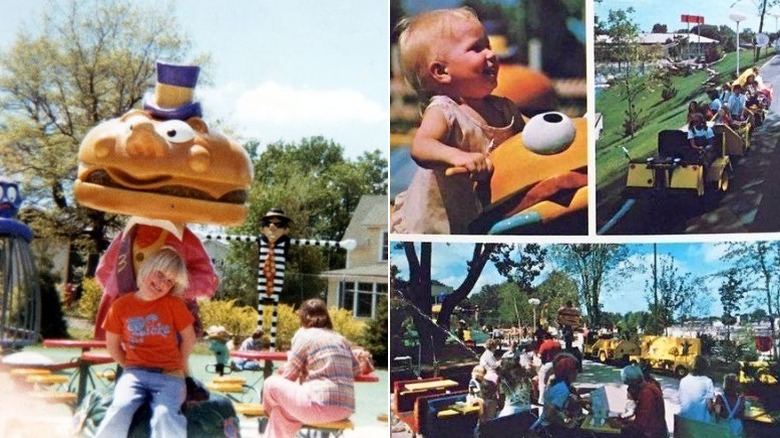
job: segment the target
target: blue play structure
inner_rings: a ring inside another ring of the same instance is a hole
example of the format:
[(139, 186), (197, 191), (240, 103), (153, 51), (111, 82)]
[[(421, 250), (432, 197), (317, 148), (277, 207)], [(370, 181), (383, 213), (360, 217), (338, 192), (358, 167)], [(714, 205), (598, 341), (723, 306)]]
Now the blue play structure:
[(22, 201), (18, 183), (0, 175), (0, 350), (13, 350), (34, 344), (37, 340), (40, 328), (41, 311), (40, 306), (40, 291), (36, 266), (30, 245), (33, 236), (30, 227), (14, 219)]

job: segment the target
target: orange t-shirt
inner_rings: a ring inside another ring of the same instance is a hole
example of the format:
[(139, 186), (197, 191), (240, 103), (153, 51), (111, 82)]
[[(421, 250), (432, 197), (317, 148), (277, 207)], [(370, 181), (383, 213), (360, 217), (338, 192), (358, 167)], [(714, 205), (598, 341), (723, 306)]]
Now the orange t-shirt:
[(183, 362), (179, 346), (178, 333), (194, 323), (194, 318), (187, 308), (183, 300), (177, 297), (167, 295), (153, 301), (147, 301), (137, 298), (135, 292), (121, 297), (113, 303), (103, 324), (104, 330), (120, 335), (122, 345), (126, 353), (126, 366), (138, 366), (160, 368), (166, 371), (183, 370)]

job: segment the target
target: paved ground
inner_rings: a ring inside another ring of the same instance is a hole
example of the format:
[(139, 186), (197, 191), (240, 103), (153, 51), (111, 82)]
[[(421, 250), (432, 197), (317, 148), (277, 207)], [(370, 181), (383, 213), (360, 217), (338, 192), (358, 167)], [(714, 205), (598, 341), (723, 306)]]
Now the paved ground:
[[(0, 373), (0, 437), (7, 438), (63, 438), (72, 436), (73, 424), (72, 409), (64, 405), (50, 405), (31, 399), (14, 385), (7, 373)], [(378, 417), (388, 412), (388, 373), (380, 369), (377, 373), (380, 380), (376, 383), (357, 383), (356, 388), (356, 397), (357, 411), (351, 418), (357, 429), (345, 433), (344, 437), (351, 438), (380, 437), (389, 435), (387, 422), (380, 421)], [(192, 355), (191, 364), (195, 376), (206, 383), (215, 376), (206, 371), (206, 365), (213, 362), (213, 357), (209, 355)], [(24, 350), (42, 353), (56, 361), (64, 361), (77, 356), (79, 350), (67, 349), (46, 349), (33, 347)], [(258, 438), (264, 436), (257, 431), (257, 420), (240, 418), (241, 437), (246, 438)], [(260, 378), (259, 374), (251, 376), (249, 371), (244, 373), (248, 382), (255, 382)], [(106, 365), (94, 367), (95, 371), (99, 372), (112, 366)]]

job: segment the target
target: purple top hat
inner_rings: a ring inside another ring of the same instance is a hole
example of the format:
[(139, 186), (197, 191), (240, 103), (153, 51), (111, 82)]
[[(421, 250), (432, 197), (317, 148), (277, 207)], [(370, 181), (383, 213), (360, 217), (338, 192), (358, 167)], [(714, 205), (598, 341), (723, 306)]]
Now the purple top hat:
[(147, 93), (143, 100), (143, 108), (157, 118), (165, 120), (177, 119), (185, 120), (191, 117), (202, 117), (202, 110), (199, 102), (193, 102), (194, 88), (197, 84), (200, 67), (193, 66), (178, 65), (157, 61), (157, 82), (154, 93)]

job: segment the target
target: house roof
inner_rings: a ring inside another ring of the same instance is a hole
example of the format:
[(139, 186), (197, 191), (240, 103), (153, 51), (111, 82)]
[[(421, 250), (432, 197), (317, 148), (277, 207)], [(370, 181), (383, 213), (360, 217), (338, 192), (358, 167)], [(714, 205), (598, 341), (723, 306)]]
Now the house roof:
[(352, 238), (357, 240), (362, 234), (365, 228), (387, 228), (389, 202), (386, 195), (363, 195), (360, 200), (354, 212), (351, 220), (344, 234), (344, 239)]
[(348, 268), (325, 271), (320, 274), (321, 277), (383, 277), (387, 283), (388, 272), (387, 263), (385, 262), (380, 262)]
[[(684, 39), (688, 38), (691, 43), (711, 44), (718, 43), (719, 41), (693, 33), (638, 33), (638, 42), (641, 44), (666, 44), (674, 41), (675, 37)], [(607, 35), (598, 35), (595, 42), (607, 44), (611, 43), (611, 38)]]

